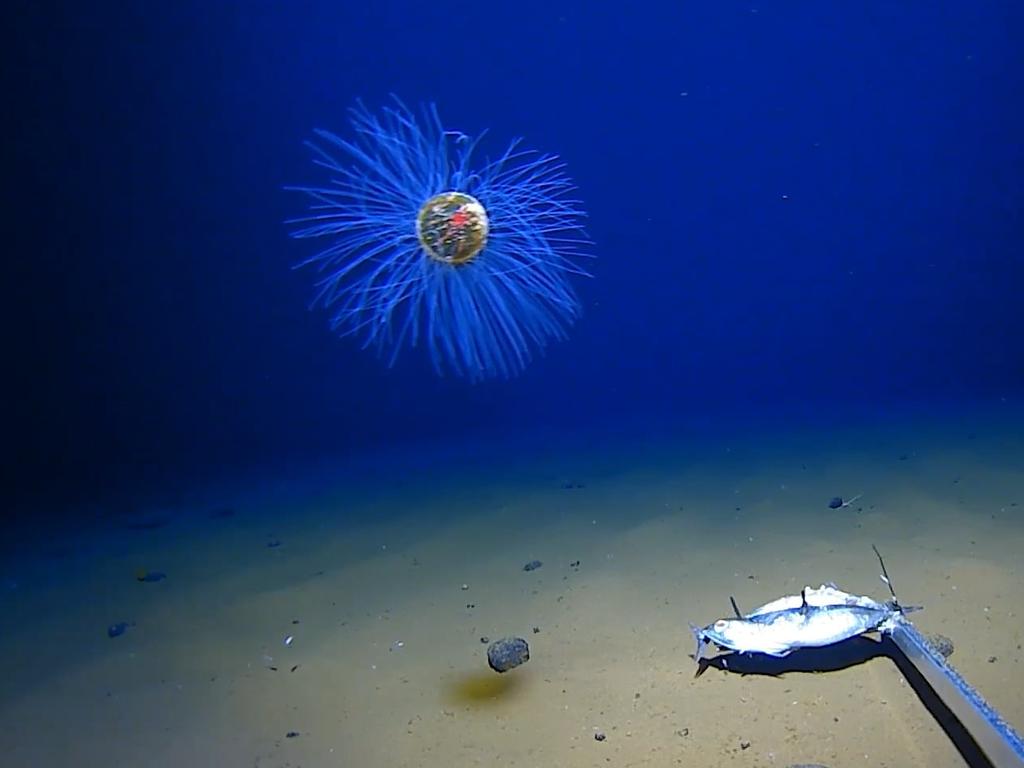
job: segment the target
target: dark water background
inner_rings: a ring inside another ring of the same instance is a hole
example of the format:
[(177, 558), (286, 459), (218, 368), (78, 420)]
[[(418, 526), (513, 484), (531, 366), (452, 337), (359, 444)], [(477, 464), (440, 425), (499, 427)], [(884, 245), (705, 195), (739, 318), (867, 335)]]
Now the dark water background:
[[(1024, 384), (1022, 226), (1024, 151), (1024, 6), (1013, 2), (881, 3), (593, 2), (222, 2), (35, 4), (10, 3), (4, 151), (7, 171), (7, 400), (9, 497), (19, 511), (116, 498), (172, 497), (179, 489), (256, 467), (298, 467), (328, 454), (352, 455), (406, 442), (612, 430), (624, 422), (731, 424), (793, 418), (822, 422), (1019, 399)], [(306, 312), (312, 275), (289, 270), (310, 245), (290, 241), (282, 222), (305, 204), (281, 187), (318, 179), (302, 143), (314, 126), (347, 132), (347, 108), (359, 97), (376, 108), (393, 92), (410, 104), (435, 100), (448, 127), (472, 134), (490, 128), (492, 154), (513, 136), (564, 156), (587, 204), (597, 256), (593, 279), (578, 283), (586, 314), (571, 335), (516, 380), (478, 385), (435, 377), (419, 353), (406, 354), (393, 370), (328, 331), (324, 314)]]

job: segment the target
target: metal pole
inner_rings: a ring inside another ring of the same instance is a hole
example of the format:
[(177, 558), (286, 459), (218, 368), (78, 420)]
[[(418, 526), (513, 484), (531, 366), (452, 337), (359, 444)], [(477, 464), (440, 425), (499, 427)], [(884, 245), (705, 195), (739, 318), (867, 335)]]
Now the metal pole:
[(891, 632), (891, 637), (906, 659), (922, 676), (942, 702), (960, 722), (995, 768), (1024, 768), (1024, 743), (1020, 736), (944, 658), (933, 649), (909, 621), (901, 618)]

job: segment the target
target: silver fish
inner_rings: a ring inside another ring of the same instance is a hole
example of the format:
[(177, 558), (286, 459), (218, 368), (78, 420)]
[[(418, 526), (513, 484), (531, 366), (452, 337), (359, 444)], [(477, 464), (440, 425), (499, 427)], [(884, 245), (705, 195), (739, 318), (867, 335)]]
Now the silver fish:
[[(704, 647), (709, 641), (725, 649), (744, 653), (757, 652), (782, 658), (798, 648), (828, 646), (868, 632), (891, 628), (893, 620), (900, 615), (899, 610), (886, 605), (832, 604), (815, 605), (808, 601), (801, 601), (800, 605), (779, 610), (763, 610), (741, 617), (720, 619), (702, 628), (694, 628), (697, 645), (696, 660), (700, 661)], [(789, 598), (781, 598), (779, 602), (789, 602)]]
[(897, 600), (880, 555), (875, 547), (882, 569), (882, 579), (890, 589), (892, 600), (882, 604), (869, 597), (847, 593), (833, 584), (824, 584), (817, 588), (805, 587), (799, 595), (789, 595), (770, 602), (743, 616), (732, 602), (736, 617), (720, 619), (702, 628), (691, 625), (697, 644), (694, 658), (699, 663), (708, 644), (713, 643), (722, 648), (743, 653), (763, 653), (782, 658), (798, 648), (828, 646), (871, 631), (889, 632), (910, 608), (901, 606)]

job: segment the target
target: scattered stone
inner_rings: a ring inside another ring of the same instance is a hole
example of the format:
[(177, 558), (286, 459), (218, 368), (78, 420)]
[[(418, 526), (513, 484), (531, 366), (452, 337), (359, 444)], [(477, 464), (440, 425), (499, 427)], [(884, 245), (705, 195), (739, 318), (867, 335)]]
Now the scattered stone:
[(989, 664), (997, 662), (997, 656), (990, 656), (987, 660)]
[(603, 731), (599, 730), (594, 733), (594, 739), (599, 742), (602, 742), (606, 740), (606, 735)]
[(523, 639), (516, 637), (506, 637), (493, 642), (488, 648), (487, 654), (489, 666), (496, 672), (503, 673), (519, 666), (529, 660), (530, 656), (528, 643)]
[(579, 570), (581, 561), (578, 559), (569, 564), (571, 568), (578, 571)]
[(740, 742), (740, 746), (741, 750), (746, 750), (750, 748), (751, 744), (748, 740), (744, 740)]
[(286, 738), (294, 738), (299, 737), (300, 733), (296, 731), (290, 731), (286, 734)]
[(129, 626), (133, 626), (133, 623), (122, 621), (109, 625), (107, 631), (108, 638), (113, 638), (118, 637), (124, 634)]
[(538, 560), (532, 560), (524, 565), (523, 568), (524, 571), (531, 571), (535, 570), (539, 568), (543, 565), (542, 561)]
[(537, 626), (532, 627), (532, 631), (535, 635), (536, 634), (540, 633), (541, 629)]
[(469, 588), (468, 584), (464, 583), (460, 586), (463, 591), (467, 591)]
[(675, 732), (677, 736), (684, 738), (689, 736), (690, 730), (687, 726), (683, 728), (679, 729)]
[(930, 647), (938, 653), (944, 658), (951, 656), (955, 649), (953, 642), (950, 638), (937, 633), (925, 634), (925, 638)]
[(136, 573), (136, 579), (141, 582), (158, 582), (163, 580), (167, 577), (164, 572), (154, 571), (148, 571), (144, 569), (139, 569)]

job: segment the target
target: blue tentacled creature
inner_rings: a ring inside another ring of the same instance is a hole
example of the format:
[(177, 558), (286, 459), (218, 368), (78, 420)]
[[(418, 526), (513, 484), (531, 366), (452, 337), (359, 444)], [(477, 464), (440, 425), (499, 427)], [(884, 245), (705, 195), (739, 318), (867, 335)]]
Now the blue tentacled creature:
[(376, 116), (360, 104), (351, 111), (355, 138), (345, 139), (325, 130), (314, 131), (319, 142), (309, 142), (316, 163), (329, 173), (322, 186), (291, 187), (312, 199), (308, 214), (291, 221), (293, 237), (323, 239), (327, 245), (298, 266), (313, 265), (321, 272), (314, 304), (330, 311), (332, 328), (344, 335), (355, 335), (392, 365), (403, 348), (423, 344), (438, 374), (447, 371), (476, 380), (517, 375), (549, 341), (563, 338), (581, 310), (569, 278), (586, 273), (578, 263), (589, 254), (589, 242), (581, 226), (585, 213), (557, 156), (524, 151), (515, 140), (497, 159), (472, 166), (479, 139), (444, 129), (434, 106), (425, 107), (419, 117), (398, 101)]

